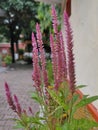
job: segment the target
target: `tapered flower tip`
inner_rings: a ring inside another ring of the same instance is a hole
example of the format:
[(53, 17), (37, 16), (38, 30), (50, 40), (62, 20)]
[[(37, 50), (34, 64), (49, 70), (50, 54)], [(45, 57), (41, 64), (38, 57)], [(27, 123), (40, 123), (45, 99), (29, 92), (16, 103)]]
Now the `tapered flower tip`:
[(34, 33), (32, 31), (32, 43), (34, 40)]
[(42, 39), (41, 29), (40, 28), (40, 24), (37, 23), (36, 26), (36, 30), (37, 34), (36, 37), (37, 35), (37, 40), (40, 39)]
[(18, 114), (21, 115), (22, 110), (18, 100), (18, 98), (15, 94), (14, 97), (14, 99), (16, 106)]
[(32, 45), (33, 47), (36, 43), (35, 37), (33, 32), (32, 34)]
[(40, 26), (37, 22), (36, 24), (36, 30), (39, 30), (40, 28)]
[(6, 81), (5, 84), (5, 89), (7, 93), (9, 91), (9, 87)]
[(54, 6), (52, 6), (52, 13), (51, 11), (52, 15), (56, 14), (56, 11)]
[(14, 99), (16, 103), (18, 103), (18, 99), (16, 95), (14, 95)]
[(65, 9), (64, 14), (64, 15), (67, 19), (68, 17), (68, 15)]

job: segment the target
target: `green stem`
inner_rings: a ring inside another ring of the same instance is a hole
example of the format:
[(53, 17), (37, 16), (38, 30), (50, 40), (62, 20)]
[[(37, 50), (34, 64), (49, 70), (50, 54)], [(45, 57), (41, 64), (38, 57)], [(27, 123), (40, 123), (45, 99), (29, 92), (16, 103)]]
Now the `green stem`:
[(73, 101), (73, 95), (75, 94), (72, 94), (72, 99), (70, 103), (70, 112), (68, 120), (69, 124), (70, 123), (72, 118), (72, 113)]

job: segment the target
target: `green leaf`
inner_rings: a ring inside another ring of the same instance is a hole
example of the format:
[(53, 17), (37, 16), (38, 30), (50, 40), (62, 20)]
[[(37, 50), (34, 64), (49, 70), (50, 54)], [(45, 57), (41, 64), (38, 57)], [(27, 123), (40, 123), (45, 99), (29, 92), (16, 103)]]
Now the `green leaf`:
[(88, 97), (90, 95), (83, 95), (82, 99), (83, 98), (84, 99)]
[(65, 122), (63, 126), (62, 125), (62, 130), (90, 130), (91, 128), (98, 127), (98, 123), (94, 121), (90, 120), (86, 118), (81, 118), (83, 119), (80, 119), (76, 120), (78, 119), (73, 119), (69, 122)]
[(77, 88), (75, 89), (78, 89), (86, 87), (86, 85), (80, 85), (75, 87)]
[(36, 124), (43, 125), (41, 122), (42, 119), (43, 121), (43, 118), (41, 118), (31, 117), (30, 119), (32, 123)]
[(92, 96), (94, 97), (84, 98), (80, 100), (80, 101), (76, 106), (77, 108), (85, 106), (88, 104), (92, 103), (93, 101), (98, 100), (98, 96)]
[(13, 129), (25, 128), (24, 127), (24, 126), (18, 122), (16, 126), (13, 127)]
[(63, 100), (58, 96), (54, 90), (49, 90), (48, 88), (48, 91), (53, 100), (59, 104), (57, 105), (60, 105), (63, 109), (67, 111), (68, 110), (69, 106), (65, 104), (64, 100)]
[(49, 114), (49, 116), (54, 115), (56, 112), (56, 117), (60, 117), (62, 115), (63, 111), (62, 106), (58, 106), (53, 112)]
[(73, 101), (73, 105), (79, 98), (79, 94), (74, 94), (73, 96), (72, 103)]
[(83, 119), (75, 120), (72, 122), (75, 126), (77, 123), (77, 127), (74, 129), (80, 129), (81, 127), (81, 130), (89, 130), (94, 127), (97, 127), (98, 125), (98, 123), (94, 122), (96, 121), (89, 120), (85, 118), (81, 118)]
[(32, 98), (33, 99), (38, 103), (40, 104), (44, 102), (43, 101), (41, 97), (40, 98), (37, 92), (33, 92), (31, 96)]
[[(62, 126), (62, 130), (70, 130), (69, 126), (70, 128), (70, 126), (68, 122), (66, 123)], [(73, 130), (73, 125), (72, 128), (71, 130)]]

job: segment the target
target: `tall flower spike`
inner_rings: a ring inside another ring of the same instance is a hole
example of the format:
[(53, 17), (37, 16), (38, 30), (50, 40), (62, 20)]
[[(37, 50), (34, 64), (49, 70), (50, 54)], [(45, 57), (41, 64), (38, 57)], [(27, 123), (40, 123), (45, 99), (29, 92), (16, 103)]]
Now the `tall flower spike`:
[(73, 93), (75, 89), (75, 85), (76, 81), (75, 74), (74, 59), (73, 48), (73, 39), (72, 30), (70, 25), (68, 16), (66, 12), (64, 12), (64, 23), (66, 35), (66, 39), (67, 53), (67, 65), (68, 73), (68, 77), (70, 88), (72, 92)]
[(41, 79), (40, 68), (39, 63), (38, 52), (37, 45), (33, 32), (32, 34), (32, 42), (33, 52), (32, 50), (33, 54), (32, 58), (33, 64), (33, 69), (32, 78), (34, 82), (34, 85), (37, 91), (41, 94), (41, 86), (40, 88), (41, 84)]
[(37, 41), (39, 48), (41, 61), (42, 70), (43, 80), (46, 88), (47, 86), (48, 88), (48, 77), (46, 69), (46, 65), (45, 54), (43, 46), (42, 35), (41, 33), (39, 24), (37, 22), (36, 26), (37, 36)]
[(57, 84), (57, 64), (56, 60), (57, 58), (56, 54), (55, 45), (54, 41), (53, 36), (54, 35), (50, 34), (50, 39), (51, 53), (52, 63), (53, 73), (55, 86), (59, 86)]
[(12, 110), (16, 112), (16, 107), (13, 101), (9, 87), (7, 83), (5, 81), (5, 89), (6, 93), (7, 101)]
[(20, 117), (22, 113), (22, 110), (17, 97), (18, 96), (14, 95), (14, 99), (16, 106), (17, 113)]
[(64, 44), (62, 32), (59, 33), (60, 41), (60, 49), (61, 63), (61, 68), (62, 80), (64, 80), (64, 82), (67, 78), (67, 71), (66, 60), (66, 56)]
[(60, 41), (58, 27), (58, 21), (56, 11), (53, 5), (52, 8), (52, 20), (54, 32), (55, 42), (55, 51), (56, 59), (55, 60), (57, 61), (55, 61), (57, 65), (56, 71), (57, 69), (56, 80), (57, 78), (56, 83), (55, 89), (56, 88), (57, 90), (59, 86), (62, 81), (61, 76), (62, 75), (61, 68), (61, 60), (60, 47)]
[(58, 32), (58, 23), (56, 11), (54, 6), (52, 6), (52, 19), (54, 32), (56, 35)]

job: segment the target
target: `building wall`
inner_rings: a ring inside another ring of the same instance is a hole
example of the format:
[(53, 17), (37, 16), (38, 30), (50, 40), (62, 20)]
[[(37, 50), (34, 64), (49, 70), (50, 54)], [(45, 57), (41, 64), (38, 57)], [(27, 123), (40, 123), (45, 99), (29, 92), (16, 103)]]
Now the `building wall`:
[[(94, 95), (98, 95), (98, 0), (72, 0), (72, 13), (71, 20), (72, 26), (74, 33), (74, 49), (76, 65), (76, 70), (77, 84), (80, 84), (87, 85), (87, 87), (81, 90), (86, 94)], [(98, 107), (98, 102), (97, 100), (94, 104)]]

